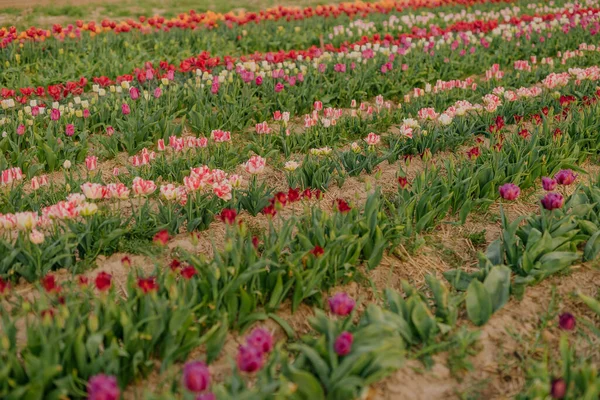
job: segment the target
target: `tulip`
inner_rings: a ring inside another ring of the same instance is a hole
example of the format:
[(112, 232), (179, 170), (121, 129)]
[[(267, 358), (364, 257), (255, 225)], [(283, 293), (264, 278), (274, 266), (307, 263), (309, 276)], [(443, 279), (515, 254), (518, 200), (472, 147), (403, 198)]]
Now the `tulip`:
[(271, 334), (267, 330), (260, 328), (255, 328), (250, 334), (247, 338), (247, 344), (258, 349), (264, 353), (270, 353), (273, 348), (273, 338)]
[(42, 286), (47, 293), (58, 293), (62, 290), (60, 286), (57, 282), (55, 276), (51, 274), (48, 274), (42, 278), (41, 282)]
[(87, 171), (92, 171), (96, 169), (97, 167), (97, 157), (95, 156), (87, 156), (85, 160), (86, 168), (89, 170)]
[(551, 191), (555, 189), (557, 184), (557, 181), (554, 179), (547, 177), (543, 177), (542, 180), (542, 186), (545, 191)]
[(213, 184), (213, 193), (218, 197), (223, 200), (228, 201), (232, 199), (232, 188), (230, 184), (226, 181), (221, 182)]
[(169, 239), (169, 235), (167, 230), (162, 230), (155, 234), (153, 238), (153, 242), (158, 244), (165, 245), (167, 244)]
[(287, 200), (291, 203), (301, 200), (299, 199), (301, 198), (299, 189), (297, 189), (289, 188), (288, 191), (287, 196)]
[(112, 376), (108, 376), (103, 374), (99, 374), (94, 376), (89, 379), (87, 387), (88, 397), (89, 400), (117, 400), (120, 396), (120, 392), (118, 387), (116, 378)]
[(571, 331), (575, 328), (576, 324), (576, 320), (574, 316), (570, 313), (567, 312), (562, 314), (559, 317), (559, 327), (564, 330)]
[(350, 332), (344, 331), (337, 338), (334, 344), (334, 350), (338, 355), (343, 356), (348, 354), (351, 350), (352, 345), (353, 341), (353, 336)]
[(342, 316), (346, 316), (351, 313), (355, 306), (355, 301), (345, 293), (341, 292), (329, 298), (329, 306), (331, 310), (335, 315)]
[(227, 209), (223, 209), (220, 215), (220, 219), (227, 224), (230, 225), (234, 224), (235, 220), (237, 216), (237, 212), (233, 209), (225, 208)]
[(569, 169), (565, 169), (558, 172), (555, 176), (556, 183), (560, 185), (570, 185), (576, 180), (577, 176), (573, 171)]
[(53, 121), (55, 121), (59, 120), (61, 115), (59, 110), (55, 108), (54, 107), (51, 111), (51, 120)]
[(0, 295), (3, 295), (7, 293), (10, 289), (10, 284), (1, 277), (0, 278)]
[(244, 164), (247, 172), (251, 174), (259, 174), (263, 172), (266, 164), (266, 160), (263, 158), (259, 156), (253, 156)]
[(66, 136), (70, 136), (69, 137), (73, 136), (75, 132), (75, 128), (73, 124), (67, 124), (65, 128), (65, 132)]
[(210, 386), (211, 378), (209, 370), (205, 363), (198, 361), (193, 361), (188, 363), (184, 366), (183, 373), (183, 384), (189, 392), (199, 393), (204, 391)]
[(409, 183), (406, 177), (401, 177), (403, 176), (399, 177), (398, 178), (398, 183), (401, 188), (404, 189), (409, 185)]
[(95, 200), (102, 199), (105, 195), (105, 188), (101, 184), (95, 183), (87, 182), (81, 185), (81, 189), (84, 195), (88, 199)]
[(515, 200), (519, 197), (520, 193), (520, 188), (516, 185), (511, 183), (507, 183), (507, 184), (501, 186), (499, 189), (500, 194), (503, 199), (508, 200), (510, 201)]
[(550, 192), (541, 200), (542, 206), (547, 210), (552, 210), (560, 208), (563, 206), (564, 199), (562, 195), (558, 193)]
[(370, 133), (369, 133), (367, 137), (364, 139), (367, 144), (371, 146), (377, 145), (380, 141), (380, 136), (372, 132)]
[(135, 88), (137, 87), (131, 87), (129, 93), (132, 100), (136, 100), (139, 98), (140, 94), (139, 89)]
[(237, 365), (240, 371), (252, 373), (257, 371), (261, 369), (264, 363), (264, 353), (260, 349), (250, 345), (243, 345), (245, 346), (240, 346), (238, 352), (236, 360)]
[(129, 256), (125, 256), (121, 258), (121, 265), (124, 267), (131, 267), (132, 263), (131, 258)]
[(324, 254), (324, 249), (320, 246), (316, 245), (310, 252), (312, 254), (316, 257), (318, 257)]
[(337, 207), (339, 212), (342, 213), (346, 213), (350, 211), (351, 209), (351, 208), (345, 200), (341, 199), (336, 199)]
[(111, 285), (112, 277), (113, 276), (109, 274), (103, 271), (96, 276), (95, 280), (95, 284), (99, 291), (106, 291), (110, 289)]
[(147, 278), (138, 278), (138, 283), (137, 281), (138, 286), (143, 292), (145, 294), (159, 290), (158, 289), (158, 285), (155, 277), (149, 277)]
[(181, 276), (188, 280), (190, 279), (197, 274), (197, 272), (195, 268), (191, 266), (188, 266), (180, 270), (180, 272)]
[(30, 241), (33, 243), (38, 245), (44, 242), (45, 238), (43, 233), (35, 229), (34, 229), (30, 232), (29, 237)]
[(567, 385), (563, 378), (556, 378), (551, 381), (551, 387), (550, 394), (553, 399), (561, 399), (565, 398), (567, 390)]

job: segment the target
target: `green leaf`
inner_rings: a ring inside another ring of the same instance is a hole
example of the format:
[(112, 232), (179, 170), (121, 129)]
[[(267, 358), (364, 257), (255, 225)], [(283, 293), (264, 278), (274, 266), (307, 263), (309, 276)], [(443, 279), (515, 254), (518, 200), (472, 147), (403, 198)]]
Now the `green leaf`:
[(325, 394), (323, 388), (318, 380), (311, 373), (296, 368), (290, 365), (286, 374), (287, 378), (297, 386), (297, 392), (302, 396), (301, 399), (312, 400), (321, 400), (325, 399)]
[(423, 301), (419, 299), (415, 304), (411, 314), (411, 319), (419, 335), (424, 342), (429, 341), (433, 336), (436, 330), (436, 322), (431, 312)]
[(286, 320), (285, 320), (275, 314), (271, 313), (267, 315), (272, 319), (279, 324), (286, 334), (290, 339), (295, 337), (296, 333)]
[(589, 261), (596, 259), (600, 253), (600, 230), (599, 230), (589, 238), (585, 246), (584, 251), (584, 260)]
[(492, 304), (492, 311), (495, 312), (503, 306), (508, 301), (510, 293), (510, 285), (511, 269), (505, 266), (497, 266), (492, 268), (483, 283), (484, 286), (491, 298)]
[(492, 300), (483, 283), (477, 280), (472, 280), (467, 290), (466, 303), (467, 312), (470, 319), (475, 325), (480, 326), (486, 323), (489, 319), (492, 313)]

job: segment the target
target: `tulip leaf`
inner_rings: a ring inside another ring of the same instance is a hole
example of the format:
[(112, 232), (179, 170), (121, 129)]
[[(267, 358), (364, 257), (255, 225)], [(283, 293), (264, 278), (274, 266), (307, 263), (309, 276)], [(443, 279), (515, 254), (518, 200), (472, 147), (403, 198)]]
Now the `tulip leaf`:
[(511, 269), (505, 266), (497, 266), (492, 268), (483, 283), (484, 286), (491, 298), (492, 304), (492, 311), (495, 312), (503, 306), (508, 301), (510, 293), (510, 285)]
[(486, 323), (489, 319), (492, 313), (493, 308), (492, 305), (492, 300), (490, 295), (483, 284), (477, 280), (472, 280), (467, 290), (466, 303), (467, 312), (470, 320), (476, 325), (480, 326)]

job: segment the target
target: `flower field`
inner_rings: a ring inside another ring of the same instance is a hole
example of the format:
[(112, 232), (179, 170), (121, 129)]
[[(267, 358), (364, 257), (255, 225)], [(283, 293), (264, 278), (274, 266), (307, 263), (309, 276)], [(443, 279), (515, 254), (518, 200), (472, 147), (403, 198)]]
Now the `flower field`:
[(0, 399), (308, 400), (393, 399), (600, 399), (600, 0), (535, 2), (530, 0), (382, 0), (222, 13), (205, 11), (115, 19), (78, 19), (50, 26), (0, 28), (0, 346)]

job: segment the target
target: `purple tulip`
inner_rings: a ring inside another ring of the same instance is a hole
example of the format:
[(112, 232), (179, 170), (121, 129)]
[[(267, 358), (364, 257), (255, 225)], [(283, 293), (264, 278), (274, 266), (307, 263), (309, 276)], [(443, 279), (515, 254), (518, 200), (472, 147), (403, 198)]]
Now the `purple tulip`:
[(574, 316), (570, 313), (567, 312), (562, 314), (559, 317), (559, 327), (563, 330), (571, 331), (575, 329), (576, 324), (576, 320)]
[(559, 171), (555, 176), (555, 181), (560, 185), (570, 185), (576, 180), (577, 176), (573, 171), (569, 169)]
[(558, 193), (551, 192), (546, 195), (541, 201), (543, 207), (547, 210), (552, 210), (560, 208), (563, 206), (564, 199), (562, 195)]
[(504, 185), (503, 185), (499, 188), (499, 192), (502, 198), (510, 201), (514, 200), (518, 198), (520, 194), (520, 188), (516, 185), (512, 183), (508, 183)]
[(247, 344), (260, 350), (264, 353), (269, 353), (273, 348), (273, 338), (271, 334), (265, 329), (259, 328), (255, 328), (250, 334), (247, 338)]
[(542, 180), (542, 186), (545, 191), (551, 191), (555, 189), (557, 185), (557, 181), (554, 179), (547, 177), (543, 177)]
[(246, 345), (241, 347), (240, 345), (236, 361), (239, 370), (250, 373), (255, 372), (261, 369), (264, 363), (264, 353), (259, 349), (250, 345)]
[(120, 395), (120, 391), (118, 387), (116, 378), (113, 376), (108, 376), (103, 374), (99, 374), (94, 376), (89, 379), (87, 387), (88, 397), (89, 400), (117, 400)]
[(334, 344), (334, 349), (337, 354), (341, 356), (347, 355), (351, 351), (353, 340), (353, 336), (350, 332), (344, 331), (337, 338)]
[(552, 398), (555, 399), (562, 399), (566, 396), (567, 388), (566, 382), (561, 378), (557, 378), (552, 380), (551, 385), (551, 389), (550, 393)]
[(355, 301), (345, 293), (338, 293), (329, 299), (329, 306), (332, 312), (336, 315), (341, 316), (345, 316), (351, 313), (355, 305)]
[(198, 361), (193, 361), (186, 364), (183, 371), (183, 383), (187, 390), (191, 392), (197, 393), (201, 392), (205, 390), (209, 387), (211, 379), (209, 370), (205, 363)]

